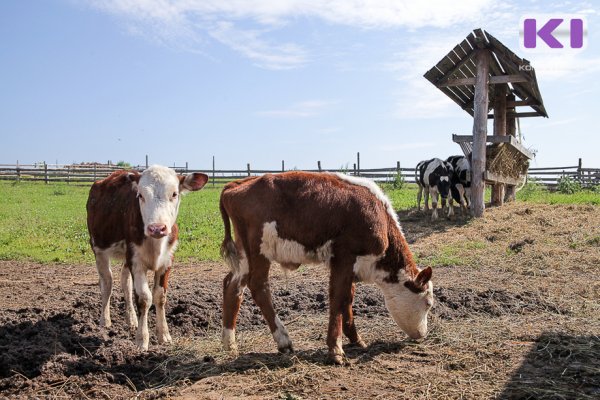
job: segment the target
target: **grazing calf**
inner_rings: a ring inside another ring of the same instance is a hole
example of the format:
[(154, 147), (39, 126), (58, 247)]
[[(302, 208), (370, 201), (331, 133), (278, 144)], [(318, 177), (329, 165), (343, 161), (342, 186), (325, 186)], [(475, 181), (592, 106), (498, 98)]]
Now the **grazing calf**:
[(435, 157), (433, 159), (419, 162), (416, 167), (415, 178), (418, 185), (418, 192), (417, 196), (418, 210), (420, 210), (421, 198), (423, 191), (425, 192), (425, 210), (429, 209), (428, 204), (429, 196), (431, 193), (433, 213), (432, 214), (432, 220), (436, 220), (438, 216), (437, 210), (438, 194), (442, 197), (442, 213), (446, 207), (446, 200), (448, 197), (450, 189), (450, 183), (453, 171), (451, 164)]
[[(136, 330), (136, 344), (143, 350), (148, 350), (149, 338), (147, 322), (148, 311), (153, 300), (155, 305), (157, 318), (156, 331), (159, 343), (171, 342), (165, 315), (166, 292), (173, 254), (177, 245), (178, 233), (176, 222), (180, 201), (180, 195), (185, 192), (198, 190), (204, 186), (208, 179), (207, 174), (195, 173), (185, 176), (178, 175), (171, 169), (161, 166), (152, 166), (141, 174), (136, 171), (116, 171), (106, 178), (96, 182), (92, 185), (87, 203), (87, 221), (91, 244), (96, 260), (97, 269), (100, 276), (100, 286), (102, 298), (100, 325), (107, 327), (111, 325), (110, 310), (110, 300), (113, 282), (109, 259), (116, 258), (125, 260), (121, 275), (121, 280), (126, 306), (126, 318), (132, 328)], [(154, 271), (154, 285), (152, 294), (147, 281), (147, 270)], [(138, 323), (132, 299), (132, 290), (134, 286), (138, 309), (140, 314)]]
[[(377, 284), (383, 292), (387, 308), (400, 328), (412, 338), (423, 338), (427, 332), (427, 314), (433, 303), (431, 268), (418, 271), (392, 206), (379, 187), (371, 181), (339, 174), (296, 172), (288, 172), (249, 178), (227, 184), (221, 194), (220, 209), (225, 227), (225, 235), (221, 251), (231, 270), (223, 281), (223, 344), (226, 350), (237, 351), (235, 336), (236, 320), (243, 297), (244, 288), (248, 286), (255, 302), (261, 310), (280, 352), (292, 352), (293, 348), (287, 330), (274, 311), (268, 279), (271, 262), (278, 262), (285, 270), (295, 270), (302, 264), (325, 264), (330, 268), (329, 291), (330, 307), (327, 340), (329, 359), (338, 364), (343, 364), (342, 331), (354, 345), (365, 346), (356, 329), (352, 312), (356, 280)], [(235, 233), (235, 242), (232, 238), (230, 219)]]
[(459, 204), (461, 208), (461, 212), (464, 217), (468, 212), (468, 207), (470, 207), (471, 189), (471, 170), (470, 163), (467, 157), (461, 156), (449, 156), (446, 161), (451, 164), (453, 168), (453, 172), (451, 180), (451, 185), (450, 189), (451, 195), (449, 202), (449, 209), (450, 207), (449, 215), (453, 215), (453, 200)]

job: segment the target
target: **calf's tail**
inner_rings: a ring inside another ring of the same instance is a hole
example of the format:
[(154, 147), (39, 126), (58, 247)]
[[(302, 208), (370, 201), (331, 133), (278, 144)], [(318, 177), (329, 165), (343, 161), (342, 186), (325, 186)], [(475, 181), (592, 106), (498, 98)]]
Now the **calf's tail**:
[(231, 233), (231, 224), (229, 216), (225, 208), (223, 200), (223, 193), (220, 200), (220, 211), (222, 218), (224, 226), (225, 234), (224, 239), (222, 243), (220, 251), (221, 255), (226, 262), (234, 273), (239, 270), (239, 256), (234, 242)]

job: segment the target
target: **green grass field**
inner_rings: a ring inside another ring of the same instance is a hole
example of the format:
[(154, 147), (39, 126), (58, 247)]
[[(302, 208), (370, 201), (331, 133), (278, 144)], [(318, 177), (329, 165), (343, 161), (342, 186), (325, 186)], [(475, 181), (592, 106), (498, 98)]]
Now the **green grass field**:
[[(78, 186), (62, 184), (52, 184), (0, 181), (0, 260), (29, 260), (44, 263), (52, 262), (63, 263), (93, 263), (94, 259), (88, 241), (85, 206), (90, 186)], [(219, 248), (223, 235), (222, 223), (218, 207), (220, 189), (207, 188), (195, 193), (188, 194), (182, 201), (178, 222), (180, 227), (180, 244), (176, 257), (180, 261), (220, 260)], [(560, 204), (591, 204), (600, 205), (600, 192), (583, 191), (570, 195), (549, 192), (538, 188), (527, 188), (518, 193), (518, 200), (541, 203)], [(406, 210), (416, 206), (416, 185), (406, 184), (402, 190), (395, 190), (389, 185), (383, 185), (396, 210)]]

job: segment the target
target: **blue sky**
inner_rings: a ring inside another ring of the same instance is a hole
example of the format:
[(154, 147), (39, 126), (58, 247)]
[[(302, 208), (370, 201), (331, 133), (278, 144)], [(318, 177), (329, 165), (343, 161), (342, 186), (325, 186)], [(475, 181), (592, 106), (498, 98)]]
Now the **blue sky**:
[[(600, 62), (600, 16), (592, 2), (481, 1), (323, 0), (176, 0), (5, 0), (0, 3), (0, 163), (119, 161), (141, 164), (148, 153), (151, 163), (184, 165), (187, 160), (191, 168), (209, 168), (214, 154), (218, 168), (279, 168), (283, 159), (287, 167), (315, 168), (318, 159), (326, 169), (352, 164), (360, 150), (362, 167), (394, 166), (397, 161), (410, 168), (422, 159), (460, 154), (460, 148), (451, 141), (451, 133), (472, 134), (472, 118), (421, 76), (473, 29), (481, 26), (534, 65), (549, 118), (523, 118), (520, 122), (526, 145), (538, 151), (534, 166), (574, 165), (581, 156), (585, 165), (600, 167), (598, 105)], [(588, 46), (580, 52), (523, 53), (519, 45), (520, 18), (541, 13), (584, 15), (588, 25)]]

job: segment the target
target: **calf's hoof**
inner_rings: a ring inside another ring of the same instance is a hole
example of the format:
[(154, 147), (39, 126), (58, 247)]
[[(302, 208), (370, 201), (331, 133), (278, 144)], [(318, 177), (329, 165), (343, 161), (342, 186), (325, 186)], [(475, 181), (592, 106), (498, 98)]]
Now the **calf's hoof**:
[(294, 353), (294, 350), (292, 344), (290, 343), (291, 344), (282, 347), (278, 347), (278, 352), (282, 354), (290, 354)]
[(149, 345), (149, 343), (147, 342), (140, 341), (136, 340), (136, 344), (139, 350), (142, 351), (148, 351)]
[(112, 325), (111, 320), (106, 318), (100, 320), (99, 324), (101, 328), (110, 328)]
[(328, 362), (335, 365), (346, 366), (350, 364), (346, 357), (345, 358), (345, 354), (342, 354), (329, 352), (328, 357)]
[(168, 344), (172, 343), (172, 339), (170, 334), (169, 333), (165, 333), (163, 334), (157, 334), (157, 339), (159, 344)]
[(365, 342), (361, 339), (358, 339), (358, 341), (350, 343), (350, 345), (355, 347), (364, 349), (368, 347), (367, 346)]

